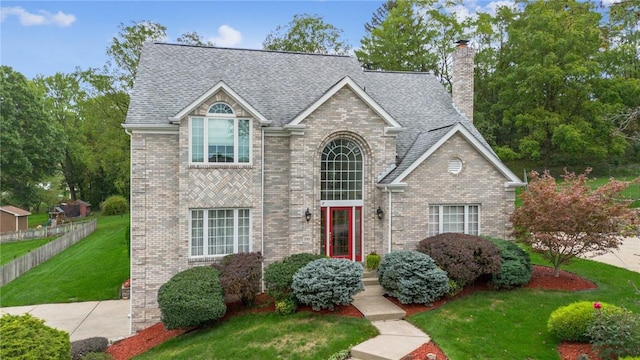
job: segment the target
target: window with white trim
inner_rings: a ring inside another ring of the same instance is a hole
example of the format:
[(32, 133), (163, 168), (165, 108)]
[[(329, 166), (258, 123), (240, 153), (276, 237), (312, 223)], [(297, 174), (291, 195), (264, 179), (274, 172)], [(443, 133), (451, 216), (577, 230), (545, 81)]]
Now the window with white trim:
[(476, 204), (468, 204), (464, 205), (429, 205), (429, 227), (428, 236), (432, 236), (447, 232), (458, 233), (462, 233), (474, 235), (479, 235), (480, 206)]
[(190, 257), (197, 257), (218, 256), (246, 252), (250, 251), (250, 209), (193, 209), (190, 213), (191, 218), (190, 225)]
[(250, 163), (250, 154), (251, 120), (236, 118), (231, 107), (224, 103), (215, 103), (209, 109), (206, 117), (190, 117), (190, 159), (192, 163)]

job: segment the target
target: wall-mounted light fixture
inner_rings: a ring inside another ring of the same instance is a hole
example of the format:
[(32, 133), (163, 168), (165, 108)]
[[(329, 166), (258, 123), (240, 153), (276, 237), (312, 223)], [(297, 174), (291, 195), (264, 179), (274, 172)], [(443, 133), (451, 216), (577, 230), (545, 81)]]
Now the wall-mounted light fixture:
[(381, 220), (383, 217), (384, 212), (381, 208), (380, 206), (379, 206), (376, 211), (376, 213), (377, 217)]
[(306, 221), (309, 222), (311, 218), (312, 215), (309, 209), (310, 208), (307, 208), (305, 214), (304, 213)]

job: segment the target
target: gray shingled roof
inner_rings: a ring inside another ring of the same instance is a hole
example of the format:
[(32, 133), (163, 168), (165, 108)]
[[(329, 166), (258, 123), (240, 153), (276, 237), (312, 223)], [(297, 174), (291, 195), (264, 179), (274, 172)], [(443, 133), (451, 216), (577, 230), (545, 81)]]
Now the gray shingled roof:
[(346, 76), (350, 77), (399, 123), (406, 129), (398, 135), (397, 154), (401, 160), (397, 168), (385, 177), (382, 183), (388, 183), (408, 167), (444, 135), (446, 131), (432, 131), (460, 122), (490, 150), (489, 146), (472, 124), (453, 107), (451, 97), (434, 75), (426, 73), (364, 71), (355, 57), (207, 47), (155, 43), (145, 45), (141, 55), (126, 121), (129, 125), (144, 124), (169, 124), (169, 118), (177, 114), (221, 80), (276, 126), (287, 124), (318, 99), (330, 88)]

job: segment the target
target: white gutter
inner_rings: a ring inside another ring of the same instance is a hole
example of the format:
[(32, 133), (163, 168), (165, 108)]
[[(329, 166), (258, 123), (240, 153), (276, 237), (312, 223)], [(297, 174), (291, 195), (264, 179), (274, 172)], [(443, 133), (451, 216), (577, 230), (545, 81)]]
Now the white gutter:
[[(133, 282), (130, 280), (129, 310), (129, 334), (132, 334), (133, 329), (132, 325), (133, 319), (132, 315), (133, 311), (132, 307), (134, 294), (133, 289)], [(130, 198), (132, 193), (132, 181), (131, 183), (132, 175), (132, 154), (131, 150), (132, 146), (132, 134), (128, 128), (123, 125), (122, 126), (125, 132), (130, 138), (130, 194)], [(130, 275), (129, 279), (133, 279), (132, 278), (132, 265), (133, 251), (130, 251), (130, 260)], [(129, 249), (132, 245), (132, 233), (133, 232), (129, 231)], [(133, 212), (130, 210), (130, 219), (129, 226), (131, 227), (132, 216)]]
[(261, 253), (263, 258), (261, 264), (262, 281), (261, 282), (262, 292), (266, 291), (265, 290), (264, 281), (264, 260), (265, 256), (264, 249), (264, 225), (265, 217), (264, 190), (264, 186), (265, 152), (265, 128), (261, 126)]
[(388, 221), (388, 253), (392, 252), (391, 251), (392, 243), (392, 192), (388, 190), (388, 217), (387, 215)]

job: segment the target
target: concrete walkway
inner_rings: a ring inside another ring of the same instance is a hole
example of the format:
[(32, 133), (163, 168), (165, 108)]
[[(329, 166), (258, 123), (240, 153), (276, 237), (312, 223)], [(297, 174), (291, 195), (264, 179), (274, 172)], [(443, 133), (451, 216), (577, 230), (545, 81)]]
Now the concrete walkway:
[(112, 342), (128, 337), (130, 333), (130, 323), (129, 319), (130, 305), (129, 300), (113, 300), (109, 301), (97, 301), (70, 303), (33, 305), (13, 307), (0, 307), (0, 316), (5, 314), (20, 315), (27, 313), (37, 318), (44, 319), (46, 325), (69, 333), (71, 341), (94, 337), (105, 337)]
[(403, 310), (385, 298), (383, 288), (378, 284), (377, 273), (367, 271), (363, 280), (365, 287), (365, 291), (355, 295), (353, 305), (379, 330), (380, 335), (355, 346), (351, 350), (352, 359), (363, 360), (395, 360), (400, 359), (430, 340), (429, 336), (413, 325), (403, 320), (406, 314)]

